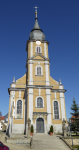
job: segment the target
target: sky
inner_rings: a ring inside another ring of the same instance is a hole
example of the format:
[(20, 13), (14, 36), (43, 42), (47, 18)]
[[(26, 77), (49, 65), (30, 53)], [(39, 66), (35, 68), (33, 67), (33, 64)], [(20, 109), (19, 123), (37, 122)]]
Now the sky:
[(35, 9), (32, 7), (38, 6), (38, 20), (40, 28), (42, 29), (45, 35), (47, 41), (49, 41), (49, 47), (48, 52), (49, 50), (50, 66), (50, 74), (52, 78), (58, 81), (59, 81), (60, 78), (63, 85), (64, 85), (64, 89), (67, 90), (65, 94), (65, 99), (66, 109), (67, 119), (71, 117), (70, 113), (71, 109), (70, 108), (73, 100), (73, 96), (75, 99), (77, 104), (79, 104), (79, 0), (37, 0), (1, 0), (0, 3), (0, 112), (1, 110), (3, 116), (7, 114), (9, 109), (9, 96), (8, 89), (13, 80), (14, 75), (16, 80), (21, 77), (26, 73), (26, 67), (25, 69), (27, 56), (26, 47), (26, 43), (28, 39), (29, 41), (29, 35), (34, 26), (35, 18)]

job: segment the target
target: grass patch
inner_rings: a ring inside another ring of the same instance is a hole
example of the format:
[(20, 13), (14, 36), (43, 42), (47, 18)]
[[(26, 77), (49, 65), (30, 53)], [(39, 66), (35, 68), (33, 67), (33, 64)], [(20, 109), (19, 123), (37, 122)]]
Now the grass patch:
[(74, 135), (72, 132), (71, 137), (69, 133), (69, 137), (68, 135), (67, 133), (67, 135), (68, 137), (79, 139), (79, 134), (76, 135), (74, 132)]
[(79, 145), (76, 145), (71, 148), (75, 149), (73, 148), (78, 148), (78, 150), (79, 150)]
[(79, 136), (74, 136), (76, 135), (72, 136), (72, 138), (74, 138), (79, 139)]
[(56, 133), (56, 135), (62, 135), (60, 136), (64, 135), (61, 133)]

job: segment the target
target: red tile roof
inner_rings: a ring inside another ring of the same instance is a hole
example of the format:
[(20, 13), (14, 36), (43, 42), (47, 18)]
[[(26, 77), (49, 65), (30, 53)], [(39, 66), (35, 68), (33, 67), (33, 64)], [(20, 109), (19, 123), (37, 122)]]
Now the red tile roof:
[(4, 116), (0, 116), (0, 120), (4, 120), (6, 118)]
[[(74, 116), (70, 117), (73, 118), (77, 118)], [(79, 117), (79, 116), (77, 117), (78, 119)]]

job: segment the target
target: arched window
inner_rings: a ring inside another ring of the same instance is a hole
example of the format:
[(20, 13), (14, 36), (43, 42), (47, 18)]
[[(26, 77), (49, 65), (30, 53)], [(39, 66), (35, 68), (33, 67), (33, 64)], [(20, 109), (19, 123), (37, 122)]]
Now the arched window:
[(41, 67), (39, 65), (37, 68), (37, 75), (41, 75)]
[(38, 97), (37, 100), (37, 107), (39, 108), (43, 108), (43, 99), (40, 97)]
[(17, 118), (21, 118), (22, 116), (22, 102), (23, 101), (19, 100), (17, 102)]
[(41, 48), (42, 47), (38, 46), (36, 48), (36, 53), (41, 53)]
[(58, 102), (56, 101), (54, 101), (54, 119), (59, 119), (59, 113)]

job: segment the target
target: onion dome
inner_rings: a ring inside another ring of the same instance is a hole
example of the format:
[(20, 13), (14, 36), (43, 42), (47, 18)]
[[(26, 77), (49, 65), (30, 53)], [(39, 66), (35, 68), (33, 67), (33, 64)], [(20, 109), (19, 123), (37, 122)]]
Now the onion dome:
[(44, 41), (45, 40), (45, 36), (43, 32), (40, 28), (38, 23), (37, 12), (34, 13), (36, 14), (34, 27), (31, 31), (29, 38), (29, 40), (39, 40)]

